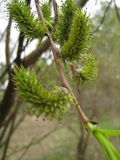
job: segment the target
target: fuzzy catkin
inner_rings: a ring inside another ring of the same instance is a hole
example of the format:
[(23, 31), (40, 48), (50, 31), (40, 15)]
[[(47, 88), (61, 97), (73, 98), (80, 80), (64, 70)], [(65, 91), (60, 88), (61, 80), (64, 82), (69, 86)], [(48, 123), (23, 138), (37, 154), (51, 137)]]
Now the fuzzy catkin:
[(15, 81), (16, 87), (16, 88), (21, 98), (30, 105), (26, 106), (26, 110), (30, 113), (37, 116), (37, 117), (43, 114), (48, 118), (56, 118), (61, 119), (64, 112), (68, 112), (70, 108), (68, 107), (69, 95), (64, 92), (58, 87), (55, 86), (52, 90), (53, 91), (44, 88), (37, 79), (34, 71), (31, 71), (27, 72), (24, 67), (21, 67), (20, 69), (16, 67), (15, 70), (14, 83)]
[(61, 49), (62, 54), (62, 58), (65, 60), (72, 61), (79, 60), (81, 55), (87, 53), (88, 49), (89, 51), (91, 40), (91, 34), (92, 28), (90, 19), (86, 16), (85, 12), (80, 9), (77, 9), (73, 18), (73, 19), (72, 23), (71, 28), (68, 39), (63, 45)]
[(12, 1), (7, 3), (7, 9), (9, 13), (12, 18), (16, 23), (17, 28), (21, 31), (22, 31), (25, 36), (30, 39), (38, 38), (43, 37), (44, 33), (45, 35), (46, 30), (43, 24), (41, 23), (43, 22), (40, 23), (38, 18), (35, 18), (35, 16), (31, 11), (29, 7), (26, 3), (21, 0), (15, 0), (17, 1)]

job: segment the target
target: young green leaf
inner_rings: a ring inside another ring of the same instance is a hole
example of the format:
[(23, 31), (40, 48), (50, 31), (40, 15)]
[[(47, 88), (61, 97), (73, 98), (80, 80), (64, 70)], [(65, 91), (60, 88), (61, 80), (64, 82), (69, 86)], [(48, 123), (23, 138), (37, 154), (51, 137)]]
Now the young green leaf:
[(112, 135), (115, 136), (113, 135), (117, 136), (115, 135), (120, 135), (120, 130), (109, 130), (98, 128), (99, 131), (107, 135)]
[(99, 128), (95, 125), (91, 124), (93, 123), (88, 123), (87, 128), (88, 126), (88, 128), (92, 133), (98, 141), (101, 146), (106, 153), (109, 160), (120, 160), (120, 154), (116, 149), (110, 142), (106, 134), (107, 133), (106, 131)]

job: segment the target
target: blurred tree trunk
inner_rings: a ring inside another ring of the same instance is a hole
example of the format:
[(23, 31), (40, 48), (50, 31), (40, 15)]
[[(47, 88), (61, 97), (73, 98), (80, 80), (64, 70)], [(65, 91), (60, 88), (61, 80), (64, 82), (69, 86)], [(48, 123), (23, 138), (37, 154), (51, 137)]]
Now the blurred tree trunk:
[(84, 160), (87, 158), (85, 157), (88, 144), (89, 137), (89, 133), (86, 133), (86, 132), (82, 124), (80, 122), (81, 126), (81, 131), (80, 129), (81, 133), (78, 143), (77, 150), (77, 160)]

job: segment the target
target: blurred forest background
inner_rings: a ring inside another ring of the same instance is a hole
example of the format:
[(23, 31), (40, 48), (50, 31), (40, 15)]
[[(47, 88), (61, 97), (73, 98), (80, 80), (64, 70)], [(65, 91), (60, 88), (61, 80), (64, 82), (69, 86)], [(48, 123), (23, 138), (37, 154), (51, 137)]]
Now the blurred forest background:
[[(96, 140), (91, 136), (86, 131), (81, 124), (78, 115), (74, 109), (70, 114), (66, 114), (60, 122), (55, 120), (50, 121), (46, 120), (42, 117), (38, 119), (25, 114), (24, 107), (26, 104), (22, 103), (16, 95), (11, 79), (11, 70), (13, 62), (20, 63), (20, 59), (19, 55), (22, 54), (23, 62), (26, 62), (26, 66), (29, 66), (35, 69), (38, 74), (38, 77), (46, 87), (48, 82), (51, 83), (59, 83), (59, 79), (49, 49), (49, 45), (40, 47), (38, 46), (36, 41), (29, 44), (22, 34), (18, 32), (17, 40), (15, 40), (14, 35), (15, 30), (14, 25), (10, 17), (6, 18), (3, 12), (0, 12), (0, 19), (8, 19), (8, 23), (4, 28), (4, 32), (0, 31), (0, 45), (4, 45), (4, 52), (0, 52), (6, 58), (6, 62), (0, 62), (0, 102), (1, 100), (0, 109), (0, 159), (3, 160), (76, 160), (104, 160), (105, 158), (104, 154), (101, 150)], [(91, 17), (93, 25), (93, 32), (94, 36), (92, 44), (91, 51), (96, 54), (98, 62), (98, 79), (91, 85), (80, 86), (78, 95), (76, 95), (88, 116), (93, 120), (99, 122), (99, 125), (104, 128), (115, 129), (120, 129), (120, 9), (114, 0), (102, 2), (98, 10), (95, 15)], [(113, 137), (112, 140), (120, 152), (120, 137)], [(77, 4), (82, 7), (86, 5), (88, 1), (84, 0), (80, 3)], [(79, 89), (69, 78), (69, 80), (75, 91)], [(1, 0), (0, 5), (0, 9), (5, 3)], [(31, 47), (34, 46), (34, 51)]]

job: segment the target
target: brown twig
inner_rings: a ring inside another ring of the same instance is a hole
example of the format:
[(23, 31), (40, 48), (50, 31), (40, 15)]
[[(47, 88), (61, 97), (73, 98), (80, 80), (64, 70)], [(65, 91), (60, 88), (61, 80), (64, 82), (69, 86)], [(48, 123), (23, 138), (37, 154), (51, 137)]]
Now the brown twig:
[(58, 6), (56, 0), (52, 0), (53, 7), (54, 13), (54, 26), (58, 25), (57, 24), (58, 18)]
[(54, 59), (56, 66), (57, 69), (60, 77), (62, 87), (65, 87), (70, 93), (73, 98), (73, 100), (75, 104), (80, 116), (82, 120), (85, 125), (87, 124), (89, 120), (88, 118), (83, 111), (76, 98), (66, 78), (62, 69), (61, 64), (59, 58), (58, 58), (60, 54), (60, 50), (56, 47), (56, 45), (53, 40), (52, 37), (47, 28), (44, 17), (43, 16), (42, 11), (39, 4), (39, 0), (35, 0), (35, 4), (38, 16), (39, 16), (40, 21), (41, 23), (41, 19), (43, 23), (46, 27), (47, 33), (48, 38), (50, 42), (51, 49), (53, 53)]

